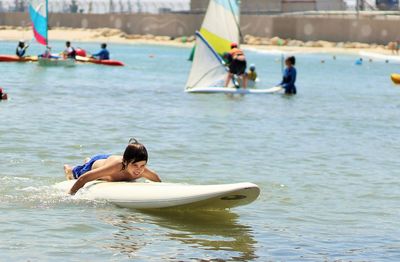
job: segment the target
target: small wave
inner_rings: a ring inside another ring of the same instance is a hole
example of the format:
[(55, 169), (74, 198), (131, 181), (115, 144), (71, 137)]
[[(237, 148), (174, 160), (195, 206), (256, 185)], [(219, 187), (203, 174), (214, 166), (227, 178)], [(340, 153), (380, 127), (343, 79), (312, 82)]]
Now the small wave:
[[(106, 205), (108, 205), (106, 201), (93, 200), (87, 197), (84, 190), (73, 196), (69, 195), (65, 190), (62, 190), (53, 186), (43, 185), (32, 185), (28, 186), (23, 186), (17, 187), (11, 190), (7, 190), (0, 198), (0, 202), (6, 205), (16, 206), (21, 205), (26, 207), (27, 206), (33, 208), (51, 208), (59, 206), (81, 205), (91, 207), (96, 207)], [(6, 188), (10, 188), (9, 186)]]
[(15, 190), (22, 191), (35, 192), (42, 191), (42, 189), (37, 187), (30, 186), (28, 187), (22, 188), (18, 188)]
[(7, 176), (3, 176), (5, 177), (0, 177), (0, 180), (5, 181), (13, 181), (11, 180), (20, 181), (27, 181), (31, 180), (31, 178), (21, 177), (17, 177), (11, 176), (13, 177)]

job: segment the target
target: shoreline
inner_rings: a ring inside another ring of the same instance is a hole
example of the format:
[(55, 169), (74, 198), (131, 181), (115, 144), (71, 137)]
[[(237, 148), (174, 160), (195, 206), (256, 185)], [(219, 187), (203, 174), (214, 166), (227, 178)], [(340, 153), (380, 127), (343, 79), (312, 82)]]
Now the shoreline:
[[(243, 49), (259, 52), (272, 53), (306, 53), (329, 54), (338, 54), (359, 55), (360, 51), (365, 51), (387, 55), (392, 55), (391, 51), (386, 46), (380, 45), (372, 45), (360, 43), (336, 43), (325, 41), (314, 41), (304, 42), (297, 40), (286, 40), (276, 37), (269, 39), (249, 36), (245, 36), (245, 44), (242, 44)], [(192, 48), (194, 41), (194, 36), (173, 38), (166, 36), (140, 35), (128, 35), (117, 29), (102, 28), (96, 29), (86, 29), (66, 28), (61, 27), (49, 29), (49, 38), (53, 40), (62, 41), (68, 40), (72, 42), (90, 43), (99, 43), (103, 42), (121, 44), (146, 44)], [(0, 26), (0, 39), (4, 41), (16, 41), (23, 40), (28, 41), (33, 38), (32, 32), (30, 27), (22, 27)]]

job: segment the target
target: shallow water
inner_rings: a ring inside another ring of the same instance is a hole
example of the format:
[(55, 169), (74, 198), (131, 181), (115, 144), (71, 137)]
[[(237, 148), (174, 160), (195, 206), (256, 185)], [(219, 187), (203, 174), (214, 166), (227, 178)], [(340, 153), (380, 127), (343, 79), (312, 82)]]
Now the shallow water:
[[(398, 157), (400, 146), (398, 131), (400, 127), (400, 89), (393, 87), (389, 79), (390, 73), (400, 70), (397, 65), (374, 62), (355, 67), (355, 57), (338, 55), (336, 61), (329, 55), (298, 55), (298, 95), (292, 98), (279, 95), (248, 96), (231, 98), (224, 95), (193, 95), (182, 92), (191, 63), (186, 62), (190, 49), (140, 45), (114, 45), (109, 46), (114, 58), (123, 60), (127, 65), (124, 69), (94, 65), (80, 65), (73, 68), (41, 68), (34, 64), (0, 63), (0, 84), (9, 94), (10, 100), (0, 103), (0, 261), (15, 260), (128, 261), (197, 260), (284, 261), (315, 260), (395, 261), (400, 259), (399, 182), (400, 168)], [(200, 184), (226, 183), (248, 181), (257, 183), (262, 191), (260, 198), (251, 205), (223, 212), (142, 212), (120, 208), (101, 202), (92, 202), (64, 195), (50, 187), (63, 179), (63, 163), (78, 164), (86, 157), (99, 153), (121, 154), (128, 140), (133, 136), (145, 143), (150, 153), (149, 166), (157, 171), (164, 181)], [(257, 65), (263, 87), (270, 87), (280, 81), (280, 56), (248, 51), (248, 58)], [(0, 53), (14, 52), (15, 43), (0, 41)], [(98, 44), (81, 43), (87, 50), (97, 50)], [(62, 43), (56, 42), (53, 49), (62, 49)], [(41, 49), (33, 45), (32, 52), (37, 53)]]

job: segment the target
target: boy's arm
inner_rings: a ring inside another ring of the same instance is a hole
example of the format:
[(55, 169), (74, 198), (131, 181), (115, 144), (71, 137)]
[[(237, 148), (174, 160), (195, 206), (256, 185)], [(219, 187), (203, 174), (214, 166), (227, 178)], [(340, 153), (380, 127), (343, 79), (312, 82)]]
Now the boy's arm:
[(118, 174), (121, 168), (121, 164), (117, 162), (109, 165), (98, 168), (90, 171), (79, 177), (71, 189), (70, 188), (69, 194), (73, 195), (88, 182), (96, 180), (102, 178), (103, 180), (112, 181), (113, 179), (112, 175), (114, 174)]
[(157, 174), (155, 173), (157, 172), (155, 172), (150, 169), (146, 167), (145, 166), (145, 170), (143, 172), (142, 177), (152, 181), (155, 182), (161, 182), (161, 180)]

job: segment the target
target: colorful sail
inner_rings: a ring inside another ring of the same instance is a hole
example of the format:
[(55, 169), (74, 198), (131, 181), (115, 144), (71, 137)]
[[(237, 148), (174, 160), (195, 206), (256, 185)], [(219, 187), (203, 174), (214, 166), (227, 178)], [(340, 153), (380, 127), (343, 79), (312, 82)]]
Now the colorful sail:
[(213, 48), (218, 54), (222, 55), (230, 50), (230, 43), (234, 42), (239, 44), (239, 5), (237, 0), (210, 0), (209, 5), (202, 24), (200, 31), (201, 34)]
[(227, 73), (224, 61), (222, 59), (216, 52), (208, 42), (202, 35), (202, 34), (196, 31), (196, 48), (193, 61), (192, 66), (186, 86), (186, 89), (189, 89), (197, 87), (220, 87), (224, 86), (225, 77)]
[(31, 0), (30, 4), (29, 5), (29, 11), (32, 23), (33, 30), (34, 36), (38, 43), (42, 44), (43, 45), (47, 45), (48, 43), (48, 19), (47, 4), (47, 0)]

